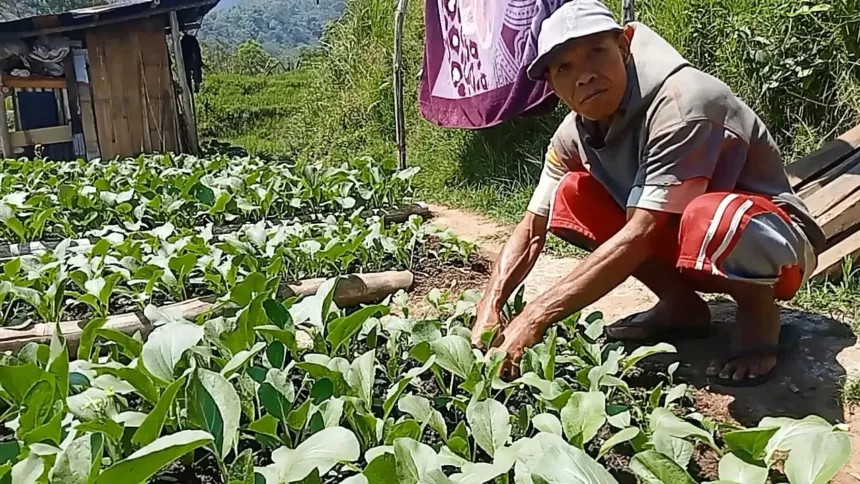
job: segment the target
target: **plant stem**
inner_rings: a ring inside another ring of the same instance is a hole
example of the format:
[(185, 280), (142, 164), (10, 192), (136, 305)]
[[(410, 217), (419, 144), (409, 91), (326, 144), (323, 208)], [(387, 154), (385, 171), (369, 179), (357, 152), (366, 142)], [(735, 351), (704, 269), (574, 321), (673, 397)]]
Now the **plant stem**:
[(442, 377), (434, 368), (433, 374), (441, 391), (445, 393), (445, 396), (451, 397), (451, 394), (446, 386)]

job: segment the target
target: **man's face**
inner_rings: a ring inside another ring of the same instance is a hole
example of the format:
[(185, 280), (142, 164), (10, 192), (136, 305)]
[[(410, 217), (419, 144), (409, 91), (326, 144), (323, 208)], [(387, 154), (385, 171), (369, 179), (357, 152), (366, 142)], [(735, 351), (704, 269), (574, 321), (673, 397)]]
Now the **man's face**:
[(625, 33), (607, 32), (578, 39), (552, 57), (548, 70), (547, 77), (556, 94), (570, 109), (588, 119), (595, 121), (606, 121), (612, 118), (622, 102), (627, 86), (626, 61), (629, 51), (629, 41)]

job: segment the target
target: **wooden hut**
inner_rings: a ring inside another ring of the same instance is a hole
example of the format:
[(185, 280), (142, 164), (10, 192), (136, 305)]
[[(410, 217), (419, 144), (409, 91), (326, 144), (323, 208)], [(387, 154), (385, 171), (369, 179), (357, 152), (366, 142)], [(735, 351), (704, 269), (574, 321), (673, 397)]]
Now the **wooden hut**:
[[(217, 4), (219, 0), (133, 0), (129, 2), (74, 10), (60, 14), (19, 19), (0, 23), (0, 53), (5, 45), (7, 53), (17, 45), (24, 51), (40, 42), (61, 41), (69, 50), (53, 76), (30, 73), (23, 68), (13, 69), (7, 61), (5, 72), (0, 63), (0, 149), (6, 157), (30, 153), (36, 145), (43, 145), (51, 157), (109, 158), (155, 152), (199, 152), (192, 90), (189, 88), (180, 37), (182, 32), (198, 28), (202, 17)], [(7, 120), (7, 98), (12, 102), (12, 115)]]

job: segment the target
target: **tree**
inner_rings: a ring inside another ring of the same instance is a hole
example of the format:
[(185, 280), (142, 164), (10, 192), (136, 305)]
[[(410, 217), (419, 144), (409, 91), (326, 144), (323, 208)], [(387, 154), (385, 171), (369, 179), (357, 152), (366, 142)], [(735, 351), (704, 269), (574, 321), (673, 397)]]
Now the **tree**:
[[(269, 54), (280, 56), (288, 49), (316, 43), (322, 35), (326, 23), (340, 16), (343, 10), (343, 0), (302, 0), (247, 0), (232, 7), (211, 12), (205, 17), (199, 36), (203, 42), (216, 41), (235, 46), (247, 41), (253, 40), (266, 47)], [(273, 52), (272, 46), (279, 46), (279, 51)]]
[(5, 20), (12, 20), (18, 18), (37, 15), (55, 14), (74, 9), (107, 3), (103, 0), (0, 0), (0, 19)]

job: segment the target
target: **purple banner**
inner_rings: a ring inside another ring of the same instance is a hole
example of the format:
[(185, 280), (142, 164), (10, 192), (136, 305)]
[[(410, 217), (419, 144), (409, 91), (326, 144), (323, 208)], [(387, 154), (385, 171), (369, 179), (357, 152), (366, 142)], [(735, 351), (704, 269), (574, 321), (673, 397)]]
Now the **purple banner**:
[(475, 128), (490, 127), (539, 107), (553, 107), (557, 101), (548, 84), (529, 80), (525, 71), (536, 55), (537, 34), (542, 23), (564, 0), (425, 0), (426, 33), (424, 67), (419, 96), (422, 115), (429, 121), (444, 127)]

